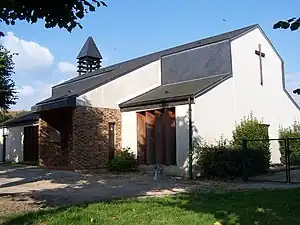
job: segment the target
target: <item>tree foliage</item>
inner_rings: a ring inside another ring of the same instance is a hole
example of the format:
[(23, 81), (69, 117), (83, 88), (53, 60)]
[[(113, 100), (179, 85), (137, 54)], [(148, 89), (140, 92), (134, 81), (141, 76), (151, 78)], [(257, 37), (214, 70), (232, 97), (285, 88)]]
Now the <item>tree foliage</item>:
[(12, 74), (14, 73), (13, 68), (14, 70), (13, 54), (11, 53), (5, 48), (1, 45), (0, 46), (0, 109), (4, 111), (7, 111), (10, 107), (12, 105), (16, 104), (17, 97), (16, 94), (15, 84), (13, 80), (12, 79)]
[(276, 29), (290, 29), (292, 31), (298, 30), (300, 26), (300, 18), (293, 17), (293, 18), (286, 20), (287, 21), (283, 20), (279, 21), (273, 25), (273, 28)]
[(0, 123), (4, 122), (5, 121), (16, 117), (21, 116), (26, 113), (28, 113), (28, 111), (23, 110), (21, 111), (11, 111), (3, 112), (5, 111), (0, 111)]
[(1, 123), (7, 120), (12, 118), (13, 116), (10, 114), (0, 111), (0, 123)]
[(17, 20), (24, 20), (30, 23), (35, 23), (39, 20), (45, 20), (45, 28), (52, 28), (57, 26), (61, 28), (64, 28), (70, 32), (77, 26), (81, 28), (83, 27), (79, 22), (86, 14), (86, 13), (95, 11), (97, 7), (103, 6), (107, 6), (104, 1), (92, 0), (47, 0), (43, 1), (27, 0), (0, 0), (0, 22), (4, 22), (8, 25), (14, 25)]
[[(300, 136), (300, 123), (295, 121), (290, 127), (285, 128), (281, 127), (279, 130), (279, 138), (283, 139), (288, 138), (299, 138)], [(291, 151), (290, 160), (291, 164), (294, 165), (300, 165), (300, 140), (295, 139), (291, 139), (290, 141), (289, 139), (289, 150)], [(279, 141), (280, 150), (281, 154), (281, 161), (284, 165), (285, 163), (285, 161), (286, 149), (284, 141)]]
[(248, 140), (248, 147), (258, 149), (256, 148), (260, 148), (265, 149), (269, 151), (270, 145), (269, 141), (249, 141), (252, 140), (267, 140), (269, 139), (268, 130), (267, 126), (263, 124), (263, 121), (259, 121), (252, 113), (247, 117), (243, 118), (239, 123), (235, 125), (235, 129), (233, 132), (233, 145), (236, 147), (241, 148), (242, 146), (242, 139), (245, 138)]
[[(246, 162), (248, 175), (253, 175), (262, 173), (268, 170), (270, 165), (270, 145), (269, 141), (249, 141), (252, 140), (267, 140), (269, 137), (267, 127), (262, 124), (262, 121), (260, 121), (251, 114), (247, 117), (245, 117), (238, 123), (237, 123), (233, 131), (232, 140), (227, 140), (221, 137), (220, 141), (216, 145), (208, 144), (204, 141), (199, 144), (195, 150), (197, 164), (196, 168), (199, 168), (203, 176), (208, 178), (217, 177), (227, 178), (242, 177), (244, 172), (242, 164)], [(246, 152), (242, 151), (242, 140), (244, 137), (249, 140), (248, 143)]]
[(117, 152), (117, 154), (114, 158), (109, 161), (107, 166), (110, 171), (117, 172), (132, 172), (137, 171), (137, 168), (138, 164), (136, 158), (134, 154), (129, 147), (125, 148), (124, 148)]

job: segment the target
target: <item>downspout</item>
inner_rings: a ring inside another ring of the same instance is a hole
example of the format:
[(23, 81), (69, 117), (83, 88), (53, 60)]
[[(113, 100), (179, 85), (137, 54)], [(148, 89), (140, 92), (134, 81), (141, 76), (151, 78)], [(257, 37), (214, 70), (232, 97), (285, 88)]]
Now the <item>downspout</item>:
[(192, 97), (188, 98), (188, 103), (189, 107), (188, 111), (189, 123), (189, 162), (188, 169), (189, 179), (193, 179), (193, 162), (193, 135), (192, 118), (192, 105), (191, 107), (192, 101)]

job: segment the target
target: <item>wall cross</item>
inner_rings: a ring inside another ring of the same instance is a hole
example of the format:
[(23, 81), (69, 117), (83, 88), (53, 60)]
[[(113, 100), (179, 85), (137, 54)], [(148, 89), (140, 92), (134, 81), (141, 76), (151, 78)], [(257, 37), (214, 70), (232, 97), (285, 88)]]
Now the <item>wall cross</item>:
[(262, 86), (263, 84), (263, 77), (262, 62), (262, 58), (265, 58), (265, 52), (264, 54), (261, 50), (261, 44), (258, 45), (258, 50), (255, 50), (255, 54), (259, 56), (259, 60), (260, 72), (260, 82)]

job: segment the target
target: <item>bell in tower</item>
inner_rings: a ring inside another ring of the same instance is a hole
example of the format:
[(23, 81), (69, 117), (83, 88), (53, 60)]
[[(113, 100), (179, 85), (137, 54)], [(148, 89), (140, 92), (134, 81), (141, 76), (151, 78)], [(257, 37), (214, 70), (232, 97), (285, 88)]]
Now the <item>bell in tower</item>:
[(90, 35), (86, 41), (80, 52), (77, 57), (78, 61), (78, 69), (77, 71), (79, 75), (80, 75), (97, 70), (98, 69), (101, 67), (101, 59), (103, 59), (92, 37)]

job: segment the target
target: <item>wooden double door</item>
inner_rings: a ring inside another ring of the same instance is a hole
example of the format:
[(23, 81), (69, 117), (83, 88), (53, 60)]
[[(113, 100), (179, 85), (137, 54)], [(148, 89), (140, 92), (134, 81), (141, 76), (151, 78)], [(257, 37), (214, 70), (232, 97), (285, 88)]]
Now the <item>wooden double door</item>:
[(176, 135), (175, 112), (175, 108), (164, 109), (147, 111), (137, 113), (137, 129), (138, 153), (137, 157), (140, 164), (145, 164), (152, 165), (156, 164), (169, 165), (176, 165)]

